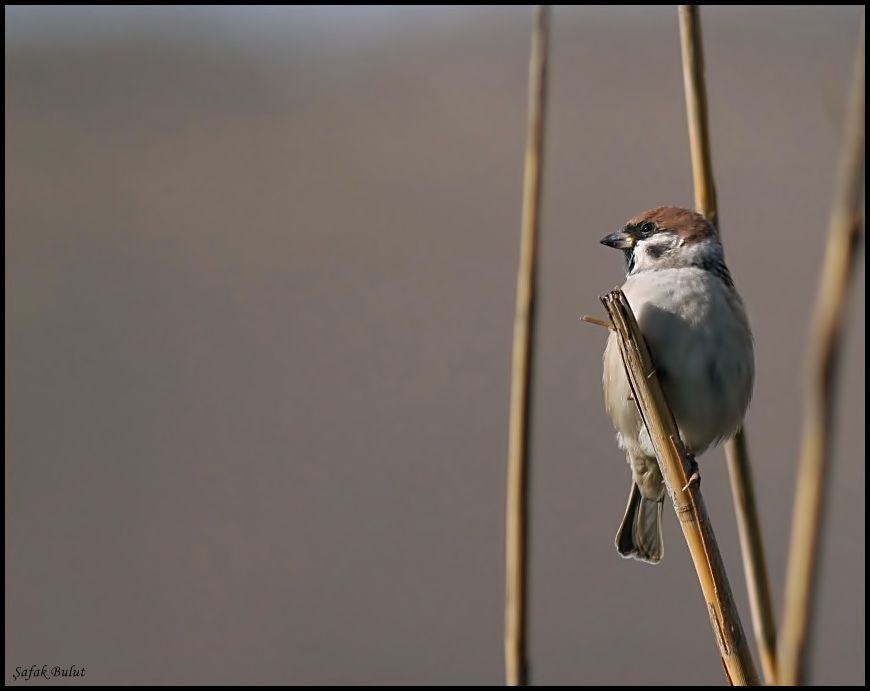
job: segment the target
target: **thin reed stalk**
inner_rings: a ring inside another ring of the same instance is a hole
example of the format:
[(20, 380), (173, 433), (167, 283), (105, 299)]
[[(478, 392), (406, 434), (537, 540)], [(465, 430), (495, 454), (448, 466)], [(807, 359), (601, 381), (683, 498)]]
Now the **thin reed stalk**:
[(530, 451), (532, 372), (534, 346), (537, 249), (539, 226), (543, 153), (549, 11), (548, 6), (538, 5), (535, 10), (529, 78), (528, 126), (524, 180), (521, 237), (513, 343), (508, 469), (507, 474), (505, 658), (507, 686), (523, 686), (528, 684), (527, 629), (528, 514), (529, 456)]
[[(776, 625), (763, 546), (762, 534), (754, 492), (751, 469), (744, 430), (740, 429), (734, 438), (728, 441), (725, 448), (731, 483), (754, 632), (765, 678), (768, 684), (776, 684)], [(704, 68), (703, 48), (698, 5), (679, 5), (679, 14), (683, 70), (686, 97), (696, 209), (706, 217), (720, 231), (716, 192), (713, 174)]]
[(855, 66), (845, 133), (828, 233), (828, 241), (812, 321), (804, 422), (787, 573), (784, 615), (779, 651), (779, 675), (782, 685), (802, 685), (806, 684), (807, 654), (814, 611), (817, 572), (823, 526), (825, 493), (828, 479), (837, 381), (838, 357), (846, 311), (848, 291), (861, 250), (865, 155), (864, 52), (864, 31), (862, 26)]
[(635, 402), (655, 448), (658, 461), (696, 570), (725, 672), (730, 684), (739, 686), (760, 684), (758, 678), (709, 517), (705, 507), (698, 482), (690, 482), (691, 472), (689, 459), (681, 440), (671, 411), (664, 396), (648, 350), (633, 313), (623, 292), (617, 289), (601, 298), (613, 324)]

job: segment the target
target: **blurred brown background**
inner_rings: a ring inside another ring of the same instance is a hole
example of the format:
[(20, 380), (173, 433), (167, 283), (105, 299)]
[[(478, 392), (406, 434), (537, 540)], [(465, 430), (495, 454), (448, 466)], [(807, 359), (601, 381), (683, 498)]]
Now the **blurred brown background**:
[[(84, 665), (89, 683), (496, 684), (502, 681), (503, 504), (510, 347), (518, 239), (530, 10), (515, 8), (6, 9), (6, 682), (20, 665)], [(531, 646), (533, 680), (540, 684), (721, 684), (724, 680), (689, 558), (672, 514), (666, 520), (666, 560), (657, 568), (620, 560), (611, 544), (624, 508), (630, 477), (603, 409), (599, 375), (605, 334), (577, 318), (600, 310), (596, 296), (622, 281), (622, 259), (597, 241), (630, 216), (653, 205), (693, 203), (674, 8), (564, 8), (555, 9), (546, 169), (534, 452)], [(777, 605), (781, 602), (801, 408), (801, 363), (829, 211), (845, 98), (862, 13), (857, 7), (704, 9), (714, 155), (726, 252), (756, 331), (758, 380), (747, 424)], [(864, 684), (864, 270), (861, 264), (848, 322), (812, 678), (817, 682)], [(704, 490), (748, 630), (751, 626), (722, 450), (703, 457)]]

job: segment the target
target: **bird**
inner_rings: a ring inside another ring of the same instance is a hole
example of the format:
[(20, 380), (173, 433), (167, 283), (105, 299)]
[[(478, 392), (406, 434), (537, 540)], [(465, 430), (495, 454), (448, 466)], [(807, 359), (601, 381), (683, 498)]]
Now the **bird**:
[[(623, 251), (628, 272), (622, 288), (648, 346), (664, 395), (670, 406), (681, 438), (696, 470), (695, 458), (713, 445), (733, 436), (742, 426), (754, 385), (754, 345), (746, 310), (727, 267), (718, 231), (703, 215), (684, 208), (665, 206), (651, 209), (629, 220), (622, 228), (601, 239), (603, 245)], [(638, 411), (624, 367), (615, 331), (610, 332), (603, 358), (603, 383), (605, 407), (616, 429), (618, 446), (625, 452), (633, 479), (626, 510), (615, 541), (619, 555), (655, 565), (663, 556), (661, 522), (666, 489), (650, 436)]]

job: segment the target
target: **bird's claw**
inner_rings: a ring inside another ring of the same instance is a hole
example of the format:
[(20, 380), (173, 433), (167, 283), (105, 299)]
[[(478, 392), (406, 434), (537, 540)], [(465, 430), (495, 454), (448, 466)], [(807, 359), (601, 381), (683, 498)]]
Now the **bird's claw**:
[(686, 484), (682, 489), (683, 493), (686, 491), (694, 484), (700, 487), (701, 478), (699, 472), (699, 467), (695, 458), (694, 455), (689, 455), (689, 458), (691, 473)]

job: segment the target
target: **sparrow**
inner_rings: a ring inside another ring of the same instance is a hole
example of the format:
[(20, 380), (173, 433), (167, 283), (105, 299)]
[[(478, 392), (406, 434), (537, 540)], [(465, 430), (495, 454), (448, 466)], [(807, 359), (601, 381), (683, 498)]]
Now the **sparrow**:
[[(622, 288), (648, 345), (661, 386), (673, 413), (682, 441), (692, 458), (736, 433), (742, 424), (751, 396), (754, 378), (753, 341), (743, 302), (733, 283), (716, 229), (700, 214), (678, 207), (657, 207), (632, 218), (621, 229), (603, 238), (600, 243), (624, 252), (628, 275)], [(661, 521), (666, 489), (651, 440), (634, 402), (615, 333), (611, 332), (604, 352), (603, 383), (605, 406), (616, 430), (618, 446), (625, 452), (633, 477), (627, 507), (614, 544), (621, 556), (655, 564), (661, 560), (663, 553)]]

